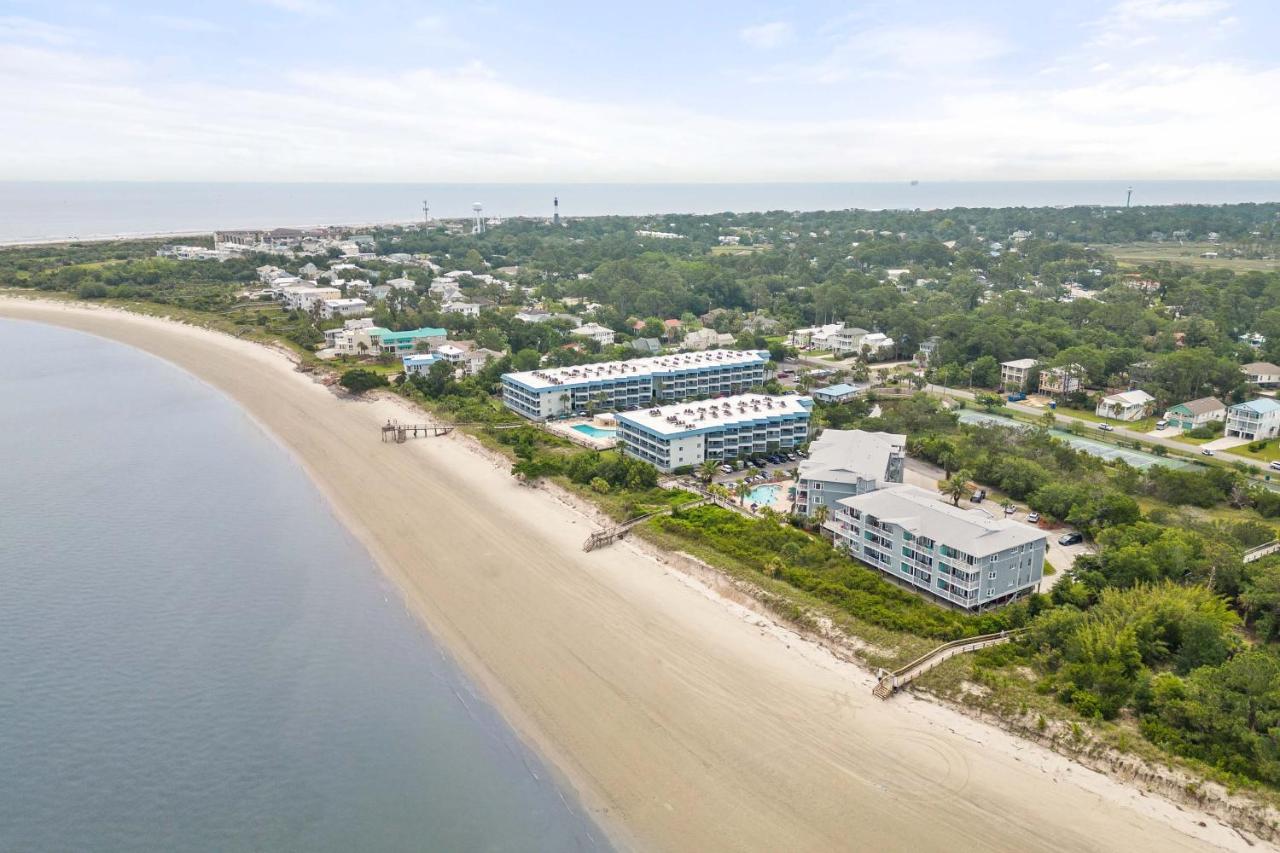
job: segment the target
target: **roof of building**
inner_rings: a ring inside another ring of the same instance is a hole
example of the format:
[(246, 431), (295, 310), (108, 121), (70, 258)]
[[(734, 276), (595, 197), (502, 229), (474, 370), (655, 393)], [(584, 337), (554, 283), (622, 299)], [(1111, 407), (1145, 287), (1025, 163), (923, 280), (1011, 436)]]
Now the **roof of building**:
[(615, 415), (618, 421), (661, 435), (678, 435), (762, 421), (772, 417), (809, 417), (810, 398), (796, 395), (775, 396), (756, 394), (743, 394), (698, 402), (677, 403), (653, 408), (635, 410)]
[(371, 330), (378, 332), (378, 337), (384, 342), (402, 340), (411, 340), (424, 337), (447, 337), (447, 330), (440, 328), (423, 327), (418, 329), (394, 332), (385, 330)]
[(907, 436), (893, 433), (826, 429), (809, 445), (809, 458), (799, 464), (799, 478), (829, 482), (856, 483), (859, 479), (880, 481), (885, 478), (890, 458), (904, 453)]
[(1181, 403), (1170, 408), (1183, 410), (1194, 416), (1206, 414), (1224, 409), (1226, 404), (1214, 397), (1207, 397)]
[(1269, 414), (1280, 410), (1280, 402), (1272, 398), (1264, 397), (1252, 400), (1232, 406), (1231, 409), (1244, 409), (1259, 414)]
[(613, 330), (597, 323), (592, 322), (583, 325), (571, 330), (571, 334), (586, 336), (595, 336), (603, 333), (614, 334)]
[(667, 374), (704, 367), (728, 366), (766, 363), (769, 358), (768, 352), (751, 350), (744, 351), (715, 349), (701, 352), (654, 356), (623, 361), (613, 361), (574, 366), (505, 374), (503, 378), (532, 389), (540, 389), (556, 386), (570, 386), (618, 376), (632, 375), (636, 377)]
[(1254, 362), (1242, 365), (1242, 370), (1247, 373), (1256, 374), (1280, 374), (1280, 366), (1267, 362)]
[(821, 394), (831, 396), (841, 396), (860, 393), (868, 387), (868, 385), (855, 385), (847, 383), (840, 383), (820, 388), (812, 389), (812, 393), (816, 395)]
[(1026, 370), (1032, 368), (1038, 363), (1036, 359), (1027, 358), (1003, 362), (1002, 361), (1002, 366), (1013, 367), (1011, 368)]
[(925, 536), (975, 557), (982, 557), (1020, 545), (1045, 540), (1045, 534), (1024, 524), (1001, 518), (993, 518), (981, 509), (962, 509), (948, 503), (935, 493), (911, 485), (895, 485), (856, 496), (841, 499), (838, 503), (876, 517), (880, 521), (893, 523), (916, 535)]
[(1132, 390), (1107, 396), (1103, 400), (1104, 403), (1118, 403), (1124, 405), (1144, 405), (1154, 401), (1154, 397), (1146, 392), (1141, 390)]
[(402, 363), (405, 367), (424, 365), (430, 365), (442, 359), (435, 354), (411, 354), (402, 357)]
[(331, 307), (344, 307), (367, 306), (368, 303), (365, 300), (357, 298), (336, 298), (324, 300), (324, 304)]

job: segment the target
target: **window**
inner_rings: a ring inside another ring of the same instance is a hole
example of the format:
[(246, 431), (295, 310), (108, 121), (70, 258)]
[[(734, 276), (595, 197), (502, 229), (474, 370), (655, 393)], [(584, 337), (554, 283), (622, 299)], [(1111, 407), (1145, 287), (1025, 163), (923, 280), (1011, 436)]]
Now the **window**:
[(814, 490), (822, 490), (822, 483), (820, 482), (814, 482), (813, 486)]
[(989, 580), (993, 580), (997, 578), (997, 573), (995, 570), (991, 570), (993, 571), (990, 571), (988, 576)]

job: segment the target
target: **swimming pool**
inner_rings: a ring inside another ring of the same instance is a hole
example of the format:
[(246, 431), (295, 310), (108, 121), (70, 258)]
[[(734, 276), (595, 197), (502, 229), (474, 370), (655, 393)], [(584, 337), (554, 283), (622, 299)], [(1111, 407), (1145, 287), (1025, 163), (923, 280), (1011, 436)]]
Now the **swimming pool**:
[(748, 494), (746, 499), (748, 504), (756, 504), (760, 506), (772, 506), (777, 499), (782, 486), (775, 484), (763, 484), (753, 488)]
[(602, 428), (589, 424), (580, 424), (574, 425), (572, 429), (597, 440), (612, 439), (616, 438), (616, 429), (610, 428)]

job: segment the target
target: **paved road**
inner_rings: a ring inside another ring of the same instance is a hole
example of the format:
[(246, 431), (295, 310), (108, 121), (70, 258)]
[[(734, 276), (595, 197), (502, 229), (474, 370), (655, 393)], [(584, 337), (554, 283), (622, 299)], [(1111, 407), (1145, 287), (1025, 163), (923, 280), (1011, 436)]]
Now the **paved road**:
[[(1101, 440), (1120, 438), (1139, 441), (1147, 445), (1160, 445), (1179, 455), (1199, 460), (1200, 455), (1195, 447), (1170, 439), (1116, 426), (1111, 432), (1099, 430), (1097, 422), (1071, 416), (1054, 410), (1057, 425), (1079, 423), (1085, 427), (1084, 435)], [(925, 390), (934, 395), (971, 401), (975, 400), (975, 393), (965, 390), (936, 385), (928, 385)], [(1228, 457), (1216, 457), (1222, 461), (1241, 462), (1261, 472), (1269, 472), (1268, 462), (1232, 455)], [(1012, 411), (1038, 418), (1047, 410), (1022, 404), (1005, 402), (1004, 406)]]

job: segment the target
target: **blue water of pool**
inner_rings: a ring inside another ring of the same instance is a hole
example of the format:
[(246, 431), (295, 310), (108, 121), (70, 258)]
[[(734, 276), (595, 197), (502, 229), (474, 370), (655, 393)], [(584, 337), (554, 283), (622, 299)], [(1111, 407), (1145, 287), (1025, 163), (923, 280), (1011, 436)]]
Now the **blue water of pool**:
[(616, 429), (609, 428), (609, 429), (602, 428), (589, 424), (577, 424), (571, 428), (594, 439), (614, 439), (616, 436)]
[(753, 503), (762, 506), (771, 506), (775, 501), (781, 489), (781, 485), (771, 484), (765, 484), (754, 487), (747, 495), (747, 504)]

